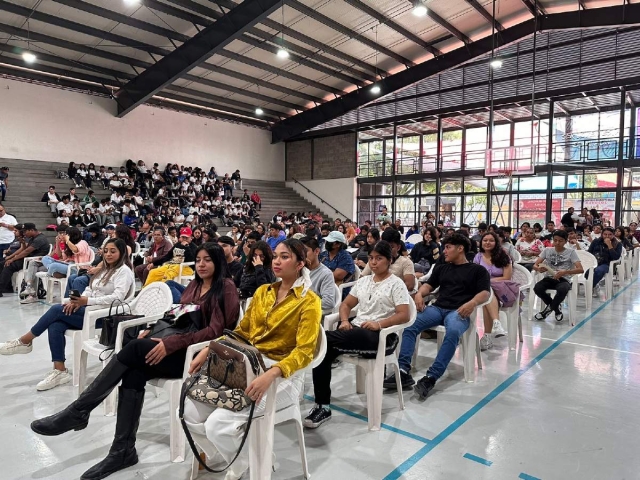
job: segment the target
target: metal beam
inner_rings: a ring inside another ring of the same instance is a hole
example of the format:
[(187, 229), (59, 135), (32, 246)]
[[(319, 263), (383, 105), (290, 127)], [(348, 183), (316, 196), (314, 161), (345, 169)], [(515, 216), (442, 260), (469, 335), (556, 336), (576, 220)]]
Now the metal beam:
[(433, 11), (431, 7), (434, 3), (429, 4), (427, 11), (427, 16), (436, 23), (448, 31), (457, 38), (465, 44), (471, 43), (471, 39), (466, 35), (457, 29), (443, 18)]
[[(534, 0), (521, 0), (522, 2), (527, 8), (534, 18), (536, 15), (536, 5), (534, 4)], [(546, 13), (538, 1), (537, 4), (538, 2), (537, 8), (539, 16), (540, 15), (546, 15)]]
[(582, 93), (583, 97), (585, 97), (592, 105), (598, 112), (600, 112), (600, 108), (599, 106), (587, 93), (583, 92)]
[(343, 0), (348, 4), (362, 11), (378, 21), (404, 36), (404, 37), (420, 46), (424, 49), (436, 56), (440, 55), (442, 52), (429, 43), (423, 40), (415, 34), (411, 32), (375, 9), (359, 0)]
[(486, 19), (492, 26), (495, 21), (496, 30), (503, 31), (505, 27), (499, 22), (495, 19), (493, 17), (477, 0), (464, 0)]
[[(32, 40), (45, 43), (77, 52), (113, 61), (133, 67), (148, 69), (154, 64), (129, 57), (124, 56), (99, 49), (52, 37), (34, 32), (29, 33)], [(273, 98), (253, 92), (249, 90), (231, 86), (206, 78), (198, 77), (187, 73), (182, 78), (192, 82), (228, 91), (259, 100), (263, 102), (270, 103), (294, 110), (301, 110), (304, 108), (296, 104)], [(0, 23), (0, 32), (5, 32), (18, 37), (27, 38), (28, 31)], [(280, 112), (264, 108), (265, 113), (276, 118), (287, 117), (290, 115)], [(231, 103), (237, 100), (229, 99), (228, 103), (253, 110), (255, 106), (244, 103)], [(101, 71), (101, 67), (85, 64), (89, 70)], [(119, 76), (115, 79), (128, 80), (135, 78), (130, 73), (128, 76)], [(204, 94), (192, 89), (191, 94), (200, 96)], [(69, 66), (75, 66), (72, 61)], [(225, 97), (216, 97), (220, 100)]]
[[(308, 36), (283, 25), (271, 19), (263, 19), (262, 24), (267, 27), (283, 33), (288, 36), (317, 49), (371, 73), (379, 73), (385, 76), (389, 73), (376, 67), (359, 59), (327, 45)], [(192, 0), (165, 0), (175, 5), (178, 5), (210, 18), (216, 19), (223, 15), (222, 13), (209, 7), (203, 5)], [(226, 2), (229, 4), (236, 5), (234, 2)]]
[(557, 102), (553, 100), (551, 99), (553, 98), (548, 97), (547, 99), (550, 105), (554, 105), (558, 107), (558, 109), (566, 115), (569, 116), (570, 114), (560, 103), (559, 101)]
[[(6, 11), (48, 24), (57, 26), (71, 31), (83, 33), (90, 36), (127, 46), (144, 52), (151, 55), (167, 56), (172, 51), (140, 42), (130, 38), (104, 31), (62, 18), (29, 9), (15, 4), (0, 0), (0, 11)], [(223, 75), (235, 78), (283, 93), (317, 103), (323, 103), (324, 99), (295, 90), (291, 89), (222, 67), (212, 65), (208, 63), (203, 63), (198, 67)], [(311, 86), (332, 93), (331, 88), (315, 81)], [(304, 84), (311, 84), (305, 78), (292, 75), (297, 78), (290, 78)]]
[[(444, 54), (437, 58), (426, 61), (416, 66), (397, 73), (378, 82), (381, 89), (381, 95), (387, 95), (431, 76), (456, 67), (472, 59), (477, 58), (490, 52), (493, 44), (492, 36), (488, 36), (465, 46)], [(375, 100), (369, 88), (354, 91), (278, 123), (272, 128), (272, 141), (276, 142), (290, 139), (309, 129), (316, 127)], [(640, 24), (640, 3), (623, 6), (604, 7), (590, 10), (550, 14), (538, 20), (538, 29), (562, 29), (565, 25), (569, 28), (632, 25)], [(531, 35), (534, 29), (534, 18), (508, 28), (495, 35), (502, 45), (507, 45)]]
[(408, 59), (379, 44), (333, 20), (296, 0), (284, 0), (286, 4), (292, 7), (296, 10), (340, 33), (360, 42), (406, 66), (413, 66), (416, 64)]
[[(105, 18), (151, 33), (182, 42), (187, 42), (191, 38), (178, 32), (177, 32), (112, 11), (80, 0), (51, 0), (53, 1), (98, 16)], [(293, 79), (289, 73), (285, 70), (274, 67), (268, 69), (262, 68), (263, 70), (272, 72), (284, 77)], [(310, 84), (310, 81), (302, 77), (295, 75), (297, 82), (301, 79), (303, 84)], [(316, 85), (323, 85), (323, 91), (335, 92), (327, 86), (316, 82)], [(216, 52), (220, 55), (228, 57), (227, 53), (234, 53), (223, 50)], [(244, 41), (245, 36), (242, 36), (238, 39)], [(248, 61), (243, 63), (250, 64)]]
[[(494, 111), (493, 109), (494, 115), (498, 116), (504, 120), (509, 122), (512, 123), (515, 121), (511, 118), (505, 115), (498, 110), (494, 109)], [(486, 110), (489, 111), (491, 110), (490, 107), (486, 107)]]
[(246, 29), (251, 27), (275, 11), (279, 6), (279, 0), (245, 0), (244, 2), (211, 25), (180, 46), (170, 54), (129, 82), (118, 92), (118, 117), (122, 117), (189, 71), (209, 58), (222, 48), (241, 36)]

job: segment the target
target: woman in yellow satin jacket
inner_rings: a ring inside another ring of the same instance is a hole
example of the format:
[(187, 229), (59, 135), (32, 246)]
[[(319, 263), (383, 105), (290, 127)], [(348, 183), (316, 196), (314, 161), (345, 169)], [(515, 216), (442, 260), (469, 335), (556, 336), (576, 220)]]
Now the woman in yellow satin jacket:
[[(272, 265), (275, 275), (282, 280), (269, 285), (263, 285), (257, 289), (244, 317), (240, 321), (235, 331), (249, 340), (263, 355), (268, 370), (255, 379), (247, 388), (246, 393), (256, 404), (255, 417), (261, 415), (266, 403), (265, 393), (276, 378), (283, 377), (277, 388), (276, 399), (276, 411), (298, 402), (305, 378), (299, 372), (311, 363), (316, 347), (322, 315), (320, 298), (311, 290), (311, 280), (305, 265), (306, 249), (299, 240), (289, 239), (278, 244), (275, 250)], [(227, 464), (233, 459), (241, 443), (244, 425), (248, 420), (249, 409), (236, 412), (220, 408), (216, 409), (206, 404), (186, 399), (184, 418), (193, 433), (207, 436), (210, 445), (200, 445), (204, 450), (209, 463), (217, 458)], [(248, 467), (247, 447), (228, 470), (224, 480), (239, 479)], [(198, 371), (209, 355), (206, 347), (191, 363), (190, 374)]]

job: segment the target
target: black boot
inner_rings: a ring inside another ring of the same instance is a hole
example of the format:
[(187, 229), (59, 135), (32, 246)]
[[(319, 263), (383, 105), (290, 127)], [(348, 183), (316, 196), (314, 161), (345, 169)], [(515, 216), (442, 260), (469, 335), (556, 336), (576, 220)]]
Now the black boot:
[(88, 470), (81, 476), (81, 480), (100, 480), (118, 471), (139, 463), (135, 446), (136, 436), (144, 400), (144, 390), (140, 391), (120, 387), (115, 435), (109, 453), (105, 459)]
[(31, 429), (41, 435), (52, 436), (59, 435), (71, 430), (83, 430), (87, 425), (91, 411), (99, 405), (112, 391), (122, 378), (128, 367), (118, 361), (117, 358), (113, 358), (90, 385), (83, 391), (79, 398), (59, 413), (31, 422)]

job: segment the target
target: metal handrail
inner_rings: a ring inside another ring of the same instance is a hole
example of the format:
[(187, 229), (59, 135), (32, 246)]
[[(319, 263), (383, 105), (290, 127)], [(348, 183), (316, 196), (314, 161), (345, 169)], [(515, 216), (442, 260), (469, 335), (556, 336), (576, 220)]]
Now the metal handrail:
[(321, 197), (311, 190), (301, 182), (296, 179), (297, 178), (292, 178), (292, 180), (296, 183), (300, 185), (307, 190), (307, 192), (313, 195), (321, 201), (321, 204), (327, 205), (329, 208), (333, 209), (335, 213), (337, 213), (346, 219), (350, 219), (351, 217), (347, 215), (346, 215), (340, 211), (332, 205), (327, 202)]

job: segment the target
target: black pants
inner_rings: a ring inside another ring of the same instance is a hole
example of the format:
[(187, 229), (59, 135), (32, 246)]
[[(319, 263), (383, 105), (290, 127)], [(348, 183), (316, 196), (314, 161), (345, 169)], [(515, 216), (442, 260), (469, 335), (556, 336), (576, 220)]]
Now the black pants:
[[(559, 280), (556, 280), (551, 277), (545, 277), (534, 286), (534, 292), (539, 298), (555, 312), (559, 312), (559, 307), (571, 289), (572, 287), (570, 282), (563, 278)], [(551, 290), (556, 290), (556, 294), (553, 298), (545, 291), (550, 289)]]
[(145, 356), (159, 343), (153, 340), (144, 338), (132, 340), (118, 353), (117, 358), (119, 362), (129, 367), (129, 369), (124, 375), (122, 379), (122, 384), (123, 388), (132, 389), (139, 391), (144, 390), (147, 381), (156, 378), (181, 378), (183, 373), (184, 365), (186, 354), (186, 350), (180, 350), (167, 356), (157, 364), (152, 366), (145, 362)]
[(11, 289), (11, 280), (14, 273), (19, 271), (23, 269), (24, 262), (23, 258), (12, 262), (9, 266), (5, 266), (4, 261), (0, 262), (0, 293), (10, 293), (14, 290)]
[[(339, 356), (346, 353), (351, 354), (360, 354), (369, 358), (374, 358), (378, 347), (379, 339), (379, 331), (374, 331), (368, 330), (358, 327), (354, 327), (350, 330), (344, 331), (340, 330), (330, 331), (326, 332), (327, 342), (327, 351), (323, 361), (320, 365), (313, 369), (313, 378), (315, 402), (321, 405), (329, 405), (331, 396), (331, 366), (334, 360)], [(398, 339), (396, 335), (391, 335), (387, 337), (387, 352), (392, 351), (398, 343)]]

